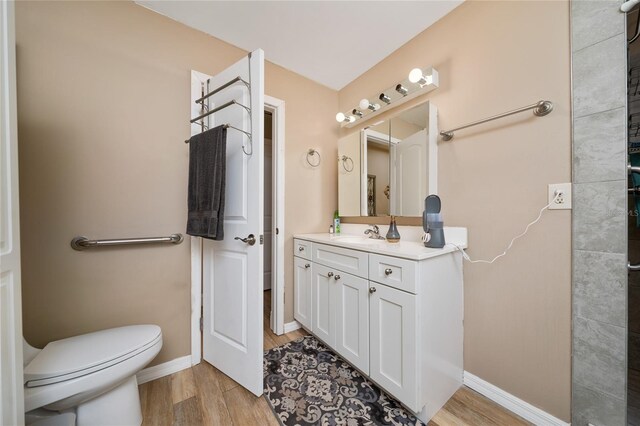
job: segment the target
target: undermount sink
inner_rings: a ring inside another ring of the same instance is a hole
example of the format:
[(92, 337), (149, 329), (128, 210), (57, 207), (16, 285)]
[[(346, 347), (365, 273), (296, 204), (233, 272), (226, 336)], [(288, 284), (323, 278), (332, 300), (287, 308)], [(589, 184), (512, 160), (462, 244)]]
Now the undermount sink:
[(373, 239), (366, 236), (350, 235), (344, 235), (342, 236), (336, 236), (332, 237), (332, 240), (337, 241), (344, 243), (359, 244), (373, 244), (385, 242), (385, 239)]

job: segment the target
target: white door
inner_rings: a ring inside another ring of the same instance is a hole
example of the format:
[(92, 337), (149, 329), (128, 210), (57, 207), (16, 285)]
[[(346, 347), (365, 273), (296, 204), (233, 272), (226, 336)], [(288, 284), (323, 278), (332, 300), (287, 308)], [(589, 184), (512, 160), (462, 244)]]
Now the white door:
[(421, 216), (424, 209), (424, 200), (428, 191), (428, 178), (427, 174), (428, 164), (428, 136), (426, 130), (422, 130), (393, 145), (392, 150), (395, 150), (395, 190), (396, 194), (394, 215), (401, 216)]
[(335, 291), (336, 285), (334, 277), (334, 272), (330, 269), (322, 265), (314, 264), (312, 273), (313, 277), (312, 288), (313, 294), (312, 298), (313, 302), (312, 311), (313, 318), (312, 323), (312, 329), (313, 333), (331, 347), (335, 347)]
[(310, 261), (298, 257), (294, 257), (294, 318), (301, 324), (308, 329), (312, 329), (312, 265)]
[(23, 368), (22, 341), (21, 285), (19, 222), (18, 171), (16, 100), (14, 2), (4, 2), (0, 3), (0, 140), (1, 145), (0, 166), (0, 276), (0, 382), (1, 388), (0, 411), (0, 425), (19, 425), (24, 423)]
[[(228, 87), (209, 98), (209, 111), (232, 100), (250, 108), (250, 112), (235, 104), (209, 116), (209, 128), (224, 124), (229, 124), (252, 134), (252, 141), (239, 130), (228, 128), (227, 136), (226, 198), (223, 241), (203, 240), (203, 358), (257, 396), (263, 393), (262, 359), (263, 355), (263, 204), (264, 188), (263, 152), (264, 90), (264, 55), (262, 50), (257, 50), (209, 80), (208, 90), (212, 91), (239, 76), (250, 84), (250, 89), (241, 82)], [(253, 245), (234, 238), (248, 238), (251, 234), (256, 241)]]
[(418, 322), (415, 295), (380, 284), (371, 282), (370, 311), (371, 320), (370, 327), (370, 377), (409, 408), (417, 412), (422, 407), (417, 407), (417, 335), (416, 326)]
[(336, 292), (336, 341), (335, 348), (337, 352), (359, 369), (368, 375), (369, 369), (369, 284), (365, 279), (344, 273), (338, 273)]

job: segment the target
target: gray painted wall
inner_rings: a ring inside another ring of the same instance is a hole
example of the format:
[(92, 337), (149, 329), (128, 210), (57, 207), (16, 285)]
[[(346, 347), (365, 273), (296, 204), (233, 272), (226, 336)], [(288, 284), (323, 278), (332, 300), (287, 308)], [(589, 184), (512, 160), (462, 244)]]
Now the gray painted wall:
[(571, 7), (573, 83), (573, 222), (572, 243), (573, 275), (572, 426), (585, 426), (589, 424), (613, 426), (626, 425), (627, 338), (627, 195), (626, 150), (627, 56), (625, 15), (619, 11), (620, 1), (599, 1), (573, 0)]

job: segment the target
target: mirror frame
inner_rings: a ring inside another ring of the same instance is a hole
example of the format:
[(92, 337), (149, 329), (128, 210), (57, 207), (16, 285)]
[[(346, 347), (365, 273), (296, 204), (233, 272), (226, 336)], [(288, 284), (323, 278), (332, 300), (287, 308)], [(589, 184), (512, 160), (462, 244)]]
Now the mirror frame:
[[(428, 120), (426, 127), (428, 137), (427, 142), (427, 172), (428, 182), (427, 195), (432, 194), (438, 194), (438, 124), (437, 107), (429, 100), (416, 103), (407, 108), (403, 108), (398, 111), (389, 111), (390, 115), (383, 120), (390, 122), (405, 112), (421, 105), (428, 104)], [(372, 133), (382, 135), (384, 134), (370, 129), (373, 125), (369, 124), (358, 130), (360, 142), (360, 165), (359, 169), (360, 177), (360, 193), (358, 198), (360, 199), (360, 216), (343, 216), (352, 219), (366, 219), (367, 221), (378, 220), (387, 220), (394, 212), (394, 208), (392, 204), (393, 194), (390, 200), (390, 216), (367, 216), (367, 206), (366, 191), (362, 190), (366, 187), (366, 177), (364, 172), (367, 159), (366, 151), (367, 135)], [(390, 176), (390, 186), (392, 171), (396, 169), (392, 163), (393, 157), (390, 150), (389, 166)], [(412, 219), (411, 222), (417, 219), (421, 220), (421, 216), (396, 216)], [(340, 199), (340, 193), (338, 193), (338, 199)], [(388, 135), (390, 139), (393, 136)]]

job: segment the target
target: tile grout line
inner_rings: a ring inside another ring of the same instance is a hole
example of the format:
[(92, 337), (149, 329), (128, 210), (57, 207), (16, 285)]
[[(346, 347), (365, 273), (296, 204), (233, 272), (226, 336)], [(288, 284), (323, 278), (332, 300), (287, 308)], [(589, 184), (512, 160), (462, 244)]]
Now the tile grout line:
[[(621, 35), (625, 35), (625, 32), (620, 32), (613, 35), (605, 38), (595, 42), (589, 45), (573, 51), (571, 52), (571, 56), (572, 56), (585, 50), (589, 48), (612, 39)], [(573, 34), (573, 31), (572, 36), (577, 34)]]

